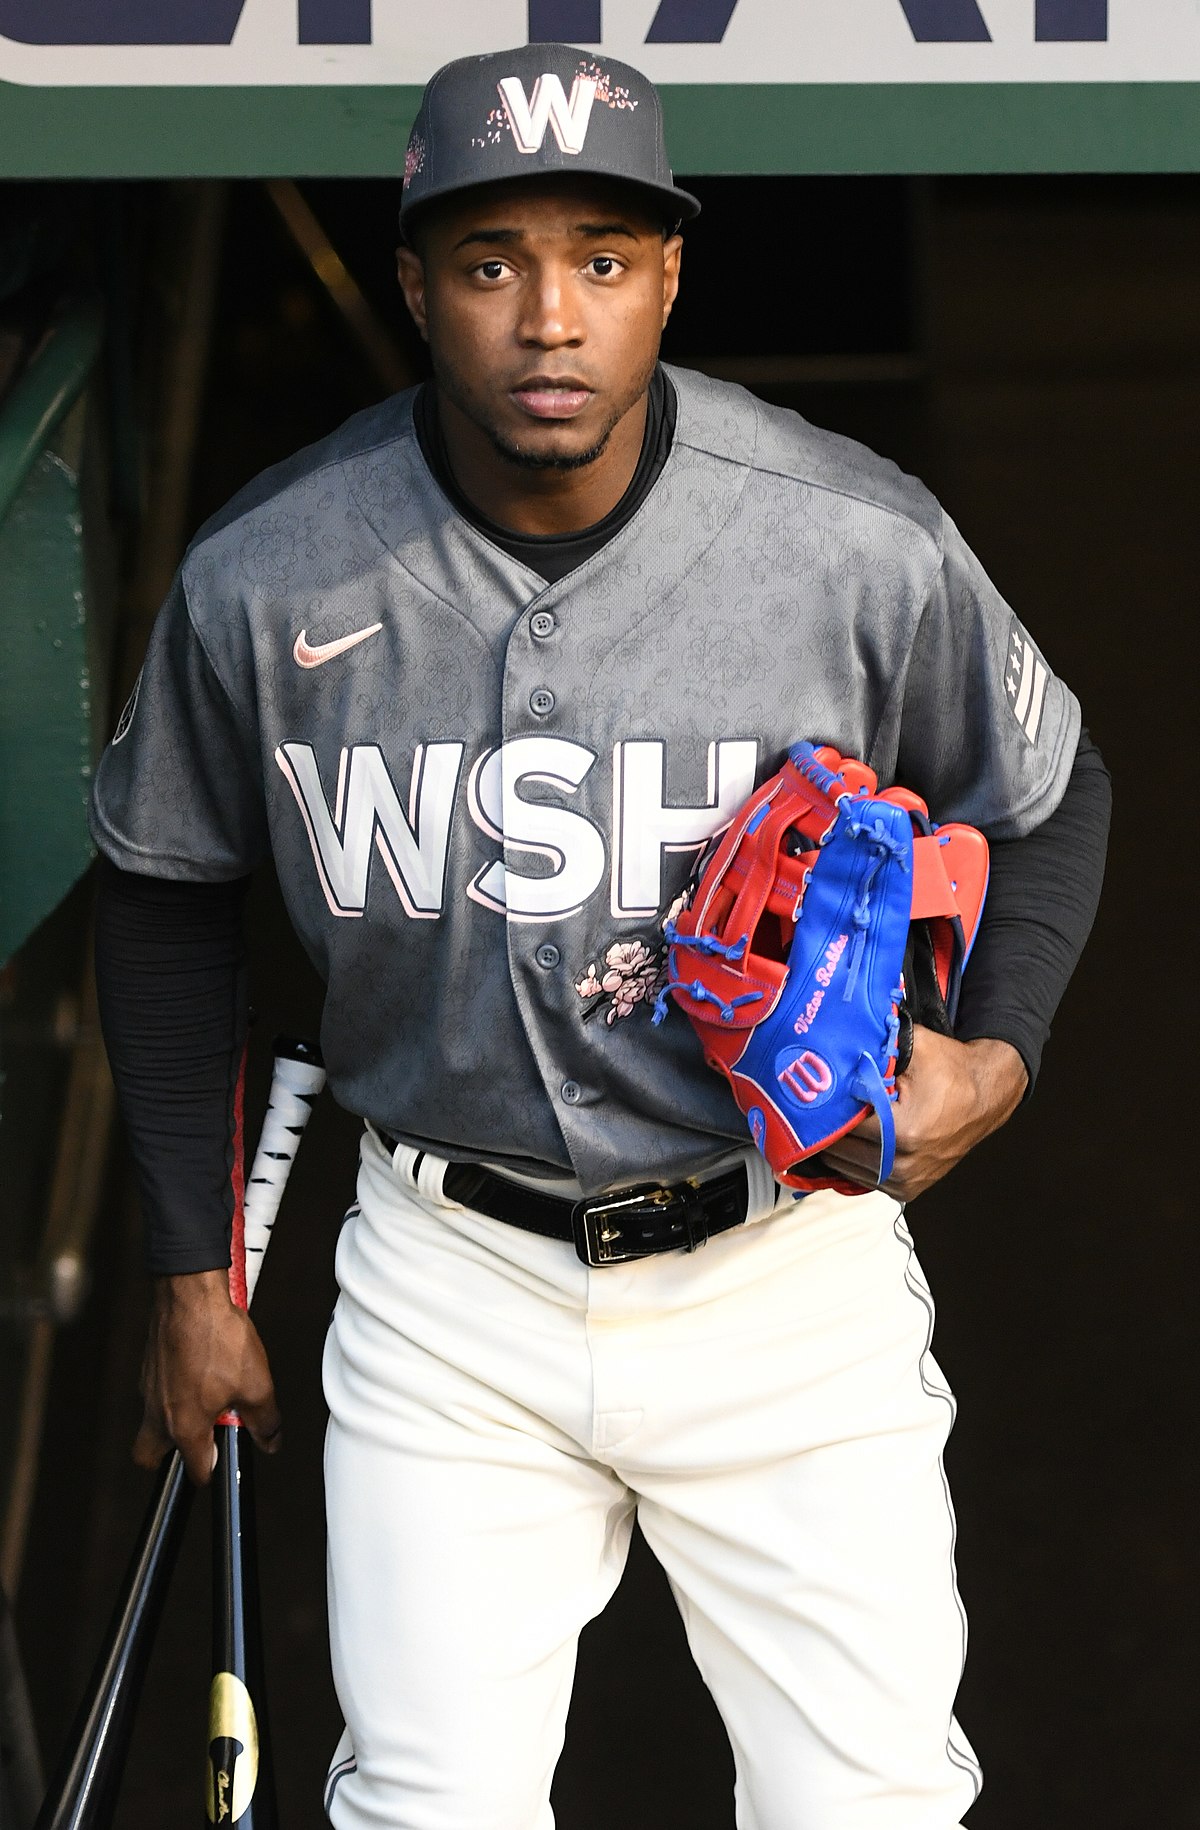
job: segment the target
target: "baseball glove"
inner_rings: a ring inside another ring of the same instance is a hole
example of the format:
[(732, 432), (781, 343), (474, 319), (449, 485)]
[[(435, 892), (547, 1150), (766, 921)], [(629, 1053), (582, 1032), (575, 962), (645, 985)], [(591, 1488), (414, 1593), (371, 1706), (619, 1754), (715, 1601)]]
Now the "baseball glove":
[(988, 881), (988, 842), (975, 828), (961, 824), (932, 825), (924, 800), (900, 786), (879, 793), (873, 771), (830, 748), (799, 742), (780, 771), (757, 790), (705, 856), (682, 912), (666, 927), (670, 976), (653, 1016), (660, 1023), (673, 995), (699, 1034), (709, 1064), (726, 1076), (753, 1136), (778, 1181), (805, 1193), (821, 1187), (861, 1195), (862, 1186), (803, 1165), (875, 1110), (881, 1128), (880, 1184), (891, 1174), (895, 1148), (895, 1078), (909, 1063), (913, 1020), (951, 1034), (961, 978), (976, 932)]

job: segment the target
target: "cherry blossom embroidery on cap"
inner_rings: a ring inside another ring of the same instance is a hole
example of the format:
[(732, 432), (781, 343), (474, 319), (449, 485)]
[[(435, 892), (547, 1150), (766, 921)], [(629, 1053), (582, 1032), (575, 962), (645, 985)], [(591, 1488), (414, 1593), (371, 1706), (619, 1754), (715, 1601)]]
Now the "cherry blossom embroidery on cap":
[(613, 81), (610, 73), (592, 59), (582, 59), (578, 66), (578, 75), (596, 84), (595, 100), (615, 110), (633, 110), (639, 105), (637, 99), (632, 97), (628, 88), (617, 84)]
[(423, 172), (426, 155), (426, 141), (421, 135), (413, 134), (407, 147), (402, 188), (407, 189), (413, 178)]
[(472, 136), (470, 143), (473, 147), (484, 148), (489, 145), (499, 145), (508, 124), (504, 108), (494, 107), (486, 116), (482, 136)]

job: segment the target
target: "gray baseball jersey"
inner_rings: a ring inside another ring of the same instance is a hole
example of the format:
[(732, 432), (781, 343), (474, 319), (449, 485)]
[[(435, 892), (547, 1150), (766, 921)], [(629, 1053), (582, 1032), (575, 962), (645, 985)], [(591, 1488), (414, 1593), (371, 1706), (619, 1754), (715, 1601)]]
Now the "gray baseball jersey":
[(663, 927), (703, 845), (800, 737), (832, 745), (924, 795), (936, 819), (966, 819), (998, 838), (1021, 836), (1055, 809), (1069, 775), (1080, 729), (1079, 709), (927, 489), (883, 459), (730, 386), (674, 369), (679, 421), (666, 467), (634, 517), (594, 558), (550, 587), (459, 516), (433, 479), (414, 438), (411, 394), (391, 398), (251, 484), (193, 541), (156, 625), (139, 685), (97, 772), (91, 815), (96, 842), (120, 868), (174, 878), (220, 880), (247, 874), (271, 850), (294, 927), (328, 986), (322, 1037), (332, 1087), (344, 1106), (444, 1156), (573, 1174), (585, 1191), (699, 1172), (747, 1142), (744, 1121), (685, 1021), (647, 1022), (665, 968)]

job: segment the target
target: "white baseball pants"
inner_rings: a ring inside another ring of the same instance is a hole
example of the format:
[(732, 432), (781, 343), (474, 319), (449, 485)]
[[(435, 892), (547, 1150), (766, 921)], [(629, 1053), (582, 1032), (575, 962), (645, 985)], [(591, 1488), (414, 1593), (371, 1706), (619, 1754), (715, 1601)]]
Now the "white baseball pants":
[(979, 1767), (951, 1712), (965, 1653), (965, 1622), (954, 1579), (954, 1520), (941, 1462), (954, 1402), (929, 1349), (933, 1306), (898, 1206), (886, 1196), (815, 1195), (685, 1252), (589, 1272), (566, 1246), (423, 1194), (368, 1132), (357, 1194), (336, 1253), (340, 1295), (325, 1350), (330, 1617), (334, 1677), (347, 1728), (330, 1769), (325, 1810), (338, 1830), (552, 1830), (549, 1789), (562, 1744), (580, 1628), (609, 1601), (621, 1574), (635, 1513), (677, 1599), (694, 1656), (722, 1714), (734, 1753), (738, 1830), (951, 1830), (979, 1791)]

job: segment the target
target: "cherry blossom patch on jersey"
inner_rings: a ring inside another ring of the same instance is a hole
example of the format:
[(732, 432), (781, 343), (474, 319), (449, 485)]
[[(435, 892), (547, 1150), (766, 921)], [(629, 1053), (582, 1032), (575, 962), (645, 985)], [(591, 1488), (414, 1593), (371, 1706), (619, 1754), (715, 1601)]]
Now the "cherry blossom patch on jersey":
[(686, 897), (680, 895), (661, 918), (658, 932), (650, 942), (640, 937), (610, 943), (602, 958), (592, 960), (575, 984), (576, 993), (584, 1000), (583, 1020), (590, 1020), (603, 1010), (608, 1026), (627, 1017), (640, 1007), (651, 1007), (667, 981), (667, 944), (663, 930), (682, 910)]

